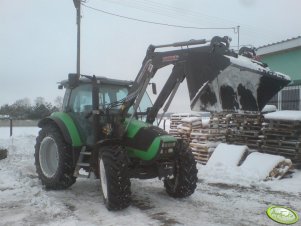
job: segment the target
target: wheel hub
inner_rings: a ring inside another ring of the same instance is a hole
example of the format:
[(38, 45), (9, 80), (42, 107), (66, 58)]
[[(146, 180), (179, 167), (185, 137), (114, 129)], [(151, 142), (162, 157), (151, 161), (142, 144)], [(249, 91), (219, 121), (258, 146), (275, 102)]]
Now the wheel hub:
[(45, 137), (42, 141), (40, 146), (39, 155), (39, 160), (41, 169), (44, 175), (49, 178), (53, 177), (56, 173), (58, 168), (59, 162), (59, 156), (58, 147), (55, 141), (52, 137)]

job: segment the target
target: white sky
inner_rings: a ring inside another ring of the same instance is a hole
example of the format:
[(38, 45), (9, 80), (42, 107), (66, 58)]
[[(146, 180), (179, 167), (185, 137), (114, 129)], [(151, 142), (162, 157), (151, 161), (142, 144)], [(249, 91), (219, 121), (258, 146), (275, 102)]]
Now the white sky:
[[(64, 91), (57, 89), (57, 82), (66, 79), (68, 72), (76, 72), (76, 38), (75, 9), (72, 0), (0, 0), (0, 105), (13, 103), (15, 100), (27, 97), (33, 101), (37, 96), (43, 96), (48, 101), (53, 101), (58, 95), (63, 95)], [(210, 27), (234, 27), (240, 24), (240, 44), (251, 44), (256, 47), (301, 35), (300, 0), (205, 0), (97, 0), (87, 0), (87, 5), (114, 13), (146, 20), (187, 26)], [(82, 30), (82, 74), (92, 74), (127, 80), (134, 80), (143, 60), (148, 44), (163, 44), (194, 39), (210, 38), (216, 35), (222, 36), (227, 35), (233, 37), (232, 45), (237, 46), (237, 35), (231, 30), (195, 30), (165, 27), (126, 20), (97, 12), (87, 8), (83, 7)], [(186, 88), (186, 82), (184, 82), (170, 110), (180, 112), (189, 110), (189, 100)], [(158, 88), (164, 83), (161, 77), (166, 77), (169, 73), (165, 70), (156, 77)]]

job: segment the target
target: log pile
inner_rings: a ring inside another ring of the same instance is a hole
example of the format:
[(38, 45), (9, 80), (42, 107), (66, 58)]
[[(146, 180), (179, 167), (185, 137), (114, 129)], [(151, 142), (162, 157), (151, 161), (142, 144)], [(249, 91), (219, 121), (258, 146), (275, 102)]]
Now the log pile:
[(225, 134), (226, 130), (218, 128), (218, 121), (214, 120), (213, 121), (213, 117), (206, 119), (190, 114), (175, 114), (171, 116), (170, 132), (169, 133), (174, 136), (187, 142), (191, 148), (196, 160), (202, 164), (206, 164), (212, 153), (218, 144), (225, 141)]
[(188, 143), (190, 143), (191, 139), (191, 133), (193, 130), (197, 130), (202, 128), (202, 121), (201, 117), (186, 117), (181, 120), (181, 124), (177, 126), (177, 131), (179, 135), (181, 138), (182, 139)]
[(300, 114), (300, 119), (289, 119), (291, 120), (264, 118), (263, 115), (257, 112), (221, 112), (212, 114), (208, 123), (204, 123), (201, 118), (191, 114), (175, 114), (171, 116), (170, 134), (189, 143), (197, 161), (205, 165), (218, 144), (222, 142), (226, 142), (230, 144), (245, 145), (264, 153), (280, 155), (285, 157), (291, 159), (295, 167), (301, 168), (301, 112)]
[(188, 113), (177, 113), (179, 114), (175, 114), (171, 115), (170, 124), (169, 134), (170, 134), (177, 138), (181, 138), (181, 134), (178, 131), (178, 126), (182, 123), (182, 119), (187, 118), (194, 117), (195, 115)]
[(229, 122), (227, 137), (227, 142), (233, 144), (243, 145), (247, 145), (249, 147), (258, 149), (261, 145), (262, 141), (262, 124), (264, 120), (264, 119), (263, 115), (257, 112), (245, 112), (243, 113), (232, 113), (229, 119), (228, 124)]
[(202, 164), (206, 164), (211, 156), (216, 147), (222, 142), (225, 142), (226, 136), (226, 129), (224, 128), (220, 128), (221, 123), (220, 122), (216, 116), (212, 115), (209, 121), (209, 119), (208, 118), (208, 122), (202, 121), (202, 128), (197, 129), (193, 129), (190, 136), (190, 146), (194, 155), (196, 160), (200, 163)]
[(275, 166), (271, 172), (270, 170), (269, 176), (265, 179), (268, 180), (276, 178), (279, 179), (285, 176), (286, 176), (287, 173), (290, 173), (290, 171), (289, 171), (292, 167), (292, 161), (290, 159), (286, 159), (278, 163), (276, 167)]
[(287, 158), (291, 159), (294, 165), (299, 168), (301, 167), (301, 121), (289, 120), (266, 119), (263, 128), (263, 136), (261, 150), (262, 152), (272, 154), (281, 155)]

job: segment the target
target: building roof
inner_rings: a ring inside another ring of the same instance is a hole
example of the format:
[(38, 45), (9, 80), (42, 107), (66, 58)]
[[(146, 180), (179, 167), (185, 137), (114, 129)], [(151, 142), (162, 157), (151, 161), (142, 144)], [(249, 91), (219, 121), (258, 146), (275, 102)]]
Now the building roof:
[(288, 39), (273, 43), (261, 46), (257, 48), (257, 55), (265, 55), (277, 52), (285, 51), (290, 49), (297, 48), (301, 48), (301, 36), (297, 36), (299, 37), (296, 37)]

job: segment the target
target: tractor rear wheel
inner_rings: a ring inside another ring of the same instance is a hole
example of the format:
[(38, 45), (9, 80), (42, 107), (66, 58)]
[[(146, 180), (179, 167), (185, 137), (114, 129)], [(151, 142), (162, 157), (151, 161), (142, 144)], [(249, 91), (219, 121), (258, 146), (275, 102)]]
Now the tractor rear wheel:
[(131, 201), (131, 192), (130, 187), (131, 185), (128, 170), (128, 160), (127, 156), (125, 152), (121, 147), (117, 146), (110, 146), (101, 148), (99, 155), (99, 168), (101, 187), (104, 200), (106, 206), (108, 210), (120, 210), (125, 208), (129, 206)]
[(165, 178), (164, 180), (164, 184), (166, 191), (171, 197), (178, 198), (182, 198), (187, 197), (194, 193), (195, 189), (196, 189), (197, 177), (197, 173), (198, 171), (196, 167), (196, 162), (190, 148), (185, 149), (187, 150), (181, 150), (179, 154), (178, 158), (175, 164), (175, 169), (174, 174), (172, 178)]
[(73, 164), (72, 153), (71, 147), (65, 142), (59, 130), (56, 126), (51, 125), (47, 125), (41, 129), (38, 136), (36, 140), (35, 151), (35, 160), (36, 170), (40, 179), (41, 179), (43, 185), (47, 188), (56, 190), (61, 189), (65, 189), (69, 187), (75, 183), (76, 179), (73, 175), (75, 169)]

